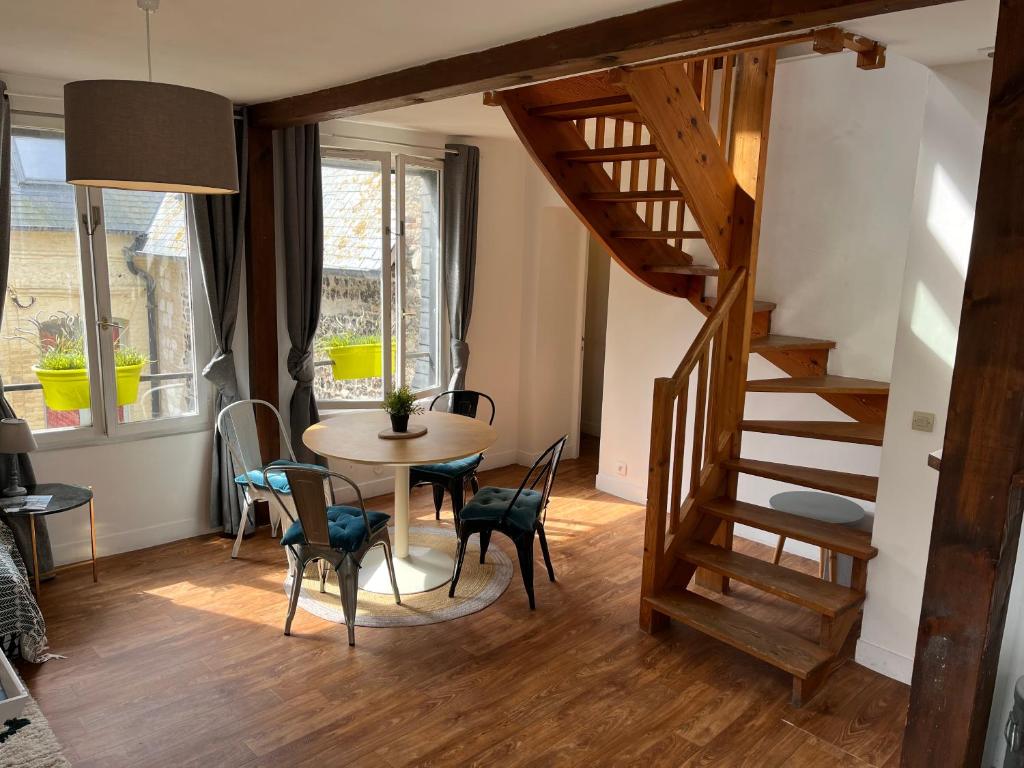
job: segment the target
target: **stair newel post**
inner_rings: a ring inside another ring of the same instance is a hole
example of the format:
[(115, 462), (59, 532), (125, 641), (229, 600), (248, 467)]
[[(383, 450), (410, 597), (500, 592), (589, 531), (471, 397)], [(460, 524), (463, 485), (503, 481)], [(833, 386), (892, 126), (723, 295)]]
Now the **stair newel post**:
[[(652, 411), (651, 440), (641, 592), (642, 598), (653, 596), (664, 581), (667, 568), (666, 543), (666, 526), (668, 517), (669, 483), (673, 435), (673, 402), (675, 398), (675, 388), (673, 378), (657, 378), (654, 384)], [(655, 611), (642, 599), (639, 620), (641, 628), (646, 632), (651, 633), (668, 626), (668, 617)], [(675, 429), (685, 429), (685, 423), (676, 425)]]

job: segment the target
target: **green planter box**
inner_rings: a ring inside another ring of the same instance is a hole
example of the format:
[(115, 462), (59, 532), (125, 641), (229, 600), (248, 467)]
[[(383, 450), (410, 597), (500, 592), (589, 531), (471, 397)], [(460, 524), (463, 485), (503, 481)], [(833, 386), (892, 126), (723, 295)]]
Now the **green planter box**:
[[(382, 376), (382, 343), (373, 343), (331, 347), (327, 351), (332, 363), (332, 373), (335, 380), (343, 380), (373, 378), (378, 378)], [(396, 353), (396, 344), (392, 342), (391, 354), (392, 370), (394, 370)]]
[[(90, 386), (86, 369), (54, 370), (41, 369), (33, 365), (33, 371), (42, 385), (44, 401), (50, 410), (61, 411), (78, 410), (90, 408)], [(116, 368), (117, 406), (131, 405), (137, 400), (141, 374), (145, 363), (140, 363), (135, 365)]]

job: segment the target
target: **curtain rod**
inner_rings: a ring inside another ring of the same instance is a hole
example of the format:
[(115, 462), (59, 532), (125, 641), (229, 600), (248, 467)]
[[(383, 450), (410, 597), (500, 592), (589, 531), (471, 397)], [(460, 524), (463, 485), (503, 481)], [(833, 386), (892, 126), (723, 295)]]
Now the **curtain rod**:
[(440, 147), (403, 142), (343, 135), (327, 133), (322, 132), (321, 136), (330, 138), (379, 144), (391, 146), (404, 147), (415, 149), (421, 149), (449, 154), (458, 154), (458, 150), (450, 149), (444, 147)]

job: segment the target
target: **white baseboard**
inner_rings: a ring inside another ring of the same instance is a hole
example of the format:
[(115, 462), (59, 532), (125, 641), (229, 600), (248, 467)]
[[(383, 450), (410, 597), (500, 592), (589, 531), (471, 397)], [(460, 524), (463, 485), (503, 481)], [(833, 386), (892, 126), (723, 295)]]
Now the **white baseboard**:
[(646, 505), (646, 487), (617, 476), (604, 473), (598, 473), (595, 484), (597, 489), (628, 501), (642, 505)]
[[(143, 549), (171, 542), (219, 531), (193, 519), (182, 519), (169, 522), (97, 536), (97, 552), (99, 556), (106, 556)], [(52, 544), (52, 553), (56, 566), (88, 559), (91, 554), (90, 540), (86, 539)]]
[(857, 643), (855, 657), (856, 662), (869, 669), (908, 685), (912, 682), (914, 659), (903, 655), (877, 645), (861, 637)]

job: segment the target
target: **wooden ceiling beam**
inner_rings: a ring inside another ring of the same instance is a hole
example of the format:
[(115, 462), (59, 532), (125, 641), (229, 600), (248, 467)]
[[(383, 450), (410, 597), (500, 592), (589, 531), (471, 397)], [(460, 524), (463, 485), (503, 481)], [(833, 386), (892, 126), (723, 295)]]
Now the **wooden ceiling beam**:
[(625, 65), (880, 14), (942, 4), (954, 0), (722, 0), (712, 3), (702, 0), (679, 0), (671, 3), (487, 49), (432, 62), (317, 91), (253, 105), (251, 115), (256, 126), (281, 127), (352, 116), (484, 91), (519, 86), (544, 80)]

